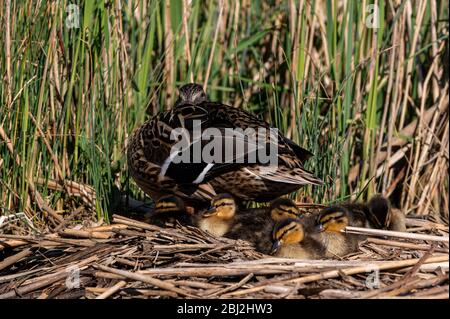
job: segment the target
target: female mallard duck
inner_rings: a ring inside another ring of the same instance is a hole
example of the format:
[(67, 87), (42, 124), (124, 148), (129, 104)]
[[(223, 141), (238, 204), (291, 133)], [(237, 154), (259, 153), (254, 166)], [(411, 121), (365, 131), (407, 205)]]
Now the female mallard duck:
[[(130, 139), (127, 152), (128, 164), (131, 175), (139, 186), (147, 193), (156, 199), (163, 194), (174, 194), (186, 200), (210, 201), (216, 192), (226, 192), (242, 200), (268, 201), (296, 190), (303, 185), (311, 184), (320, 185), (322, 181), (303, 168), (303, 164), (312, 154), (270, 127), (268, 123), (243, 110), (218, 103), (210, 102), (201, 86), (196, 84), (189, 84), (180, 88), (179, 98), (172, 110), (159, 113), (134, 132)], [(274, 161), (255, 155), (263, 149), (272, 146), (276, 152)], [(220, 152), (223, 145), (229, 145), (230, 141), (241, 145), (243, 152)], [(221, 147), (213, 150), (224, 155), (218, 159), (209, 160), (200, 155), (211, 154), (211, 147), (215, 145)], [(196, 155), (202, 158), (191, 158)], [(212, 146), (208, 141), (214, 142)]]
[(158, 226), (163, 227), (168, 223), (174, 224), (177, 221), (183, 224), (188, 225), (192, 225), (191, 218), (191, 211), (185, 206), (183, 201), (179, 198), (175, 196), (171, 195), (167, 195), (159, 198), (155, 205), (154, 209), (151, 215), (147, 218), (147, 222)]

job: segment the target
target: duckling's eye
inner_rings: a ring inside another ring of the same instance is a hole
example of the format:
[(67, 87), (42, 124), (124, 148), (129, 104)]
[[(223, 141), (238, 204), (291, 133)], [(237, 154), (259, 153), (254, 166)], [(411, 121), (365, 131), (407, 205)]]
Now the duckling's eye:
[(217, 208), (227, 206), (231, 206), (231, 204), (227, 203), (221, 203), (213, 205)]

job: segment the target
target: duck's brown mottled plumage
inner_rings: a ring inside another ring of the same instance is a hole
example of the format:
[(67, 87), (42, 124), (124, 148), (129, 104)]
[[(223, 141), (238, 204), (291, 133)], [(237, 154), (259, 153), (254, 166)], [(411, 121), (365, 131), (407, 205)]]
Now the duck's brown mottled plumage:
[[(185, 128), (192, 134), (195, 121), (201, 122), (202, 131), (208, 128), (216, 128), (222, 133), (227, 129), (253, 129), (264, 128), (269, 134), (270, 125), (266, 122), (243, 110), (219, 103), (209, 102), (200, 85), (190, 84), (180, 88), (180, 96), (172, 110), (159, 113), (141, 126), (130, 138), (127, 152), (128, 164), (131, 175), (139, 186), (147, 193), (155, 199), (164, 194), (174, 194), (186, 200), (194, 200), (209, 201), (217, 192), (227, 192), (242, 200), (248, 200), (267, 201), (296, 190), (303, 185), (310, 184), (321, 185), (322, 181), (303, 168), (303, 163), (312, 154), (277, 132), (276, 136), (278, 147), (277, 164), (269, 167), (266, 163), (257, 162), (252, 164), (247, 162), (235, 164), (236, 156), (231, 161), (209, 165), (205, 162), (197, 163), (174, 163), (170, 157), (172, 146), (178, 141), (171, 139), (171, 132), (177, 128)], [(209, 141), (201, 141), (202, 148)], [(266, 144), (271, 142), (266, 133)], [(226, 134), (222, 134), (217, 138), (222, 138)]]

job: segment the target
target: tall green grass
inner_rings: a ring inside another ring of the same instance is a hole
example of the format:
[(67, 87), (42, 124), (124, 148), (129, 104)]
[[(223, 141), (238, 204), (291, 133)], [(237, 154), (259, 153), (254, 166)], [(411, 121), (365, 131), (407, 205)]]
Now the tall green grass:
[[(351, 198), (367, 198), (377, 191), (390, 195), (396, 205), (420, 213), (432, 211), (448, 214), (443, 196), (447, 196), (448, 174), (437, 174), (448, 167), (448, 127), (444, 121), (448, 116), (448, 67), (444, 62), (448, 49), (448, 1), (341, 1), (323, 0), (301, 1), (148, 1), (20, 1), (0, 0), (0, 19), (4, 27), (0, 35), (0, 202), (4, 212), (24, 211), (35, 217), (66, 213), (84, 205), (100, 216), (106, 216), (112, 188), (129, 189), (136, 196), (144, 197), (127, 176), (125, 156), (126, 141), (130, 133), (152, 115), (173, 105), (178, 85), (192, 80), (206, 84), (210, 98), (249, 110), (269, 121), (316, 155), (305, 165), (328, 183), (325, 187), (300, 189), (298, 196), (324, 203)], [(79, 25), (69, 28), (69, 4), (75, 4), (79, 10)], [(367, 21), (372, 13), (367, 7), (374, 4), (379, 8), (377, 28), (368, 27)], [(400, 146), (408, 147), (403, 157), (395, 158)], [(429, 110), (434, 114), (429, 120), (424, 114)], [(411, 122), (415, 130), (404, 130)]]

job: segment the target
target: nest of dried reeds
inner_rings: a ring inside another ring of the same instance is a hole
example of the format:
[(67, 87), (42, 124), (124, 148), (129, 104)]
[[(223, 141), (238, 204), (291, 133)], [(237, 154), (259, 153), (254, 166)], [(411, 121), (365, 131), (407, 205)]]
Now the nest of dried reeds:
[(0, 252), (5, 258), (0, 263), (0, 298), (209, 298), (445, 298), (449, 298), (448, 273), (448, 226), (423, 219), (407, 218), (409, 228), (405, 238), (389, 238), (382, 232), (383, 237), (370, 237), (360, 245), (359, 252), (337, 260), (299, 260), (274, 258), (257, 253), (249, 243), (225, 238), (216, 238), (196, 228), (179, 225), (172, 227), (162, 228), (115, 214), (112, 225), (68, 228), (49, 235), (0, 235)]

